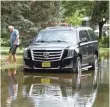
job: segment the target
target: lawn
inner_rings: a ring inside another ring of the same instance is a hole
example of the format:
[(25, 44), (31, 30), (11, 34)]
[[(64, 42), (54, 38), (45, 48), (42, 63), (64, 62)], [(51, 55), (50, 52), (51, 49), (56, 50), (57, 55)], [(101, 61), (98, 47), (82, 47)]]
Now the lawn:
[(17, 55), (17, 63), (18, 64), (14, 65), (12, 60), (11, 63), (11, 64), (4, 65), (4, 63), (6, 60), (8, 56), (6, 55), (1, 55), (0, 60), (0, 65), (1, 65), (0, 69), (4, 69), (15, 68), (22, 66), (23, 66), (23, 56), (21, 55)]
[(100, 55), (103, 56), (101, 55), (109, 56), (109, 54), (110, 48), (99, 48), (99, 55)]
[(8, 57), (9, 49), (9, 47), (0, 47), (0, 54), (1, 52), (0, 61), (0, 65), (1, 65), (0, 69), (5, 69), (18, 67), (23, 65), (23, 49), (18, 48), (17, 51), (17, 64), (16, 65), (12, 64), (14, 63), (7, 65), (2, 64), (5, 62)]
[[(3, 54), (8, 54), (9, 52), (9, 47), (1, 47), (0, 49), (0, 53)], [(18, 46), (17, 53), (18, 54), (22, 55), (23, 53), (23, 48), (20, 49)]]

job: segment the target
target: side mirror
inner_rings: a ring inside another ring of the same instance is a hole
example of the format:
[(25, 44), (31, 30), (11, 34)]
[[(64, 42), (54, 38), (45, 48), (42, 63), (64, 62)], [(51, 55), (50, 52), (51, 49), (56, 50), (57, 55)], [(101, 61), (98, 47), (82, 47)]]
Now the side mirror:
[(32, 43), (33, 41), (33, 39), (29, 40), (29, 43)]
[(36, 39), (34, 38), (32, 39), (31, 40), (30, 38), (29, 43), (31, 43)]

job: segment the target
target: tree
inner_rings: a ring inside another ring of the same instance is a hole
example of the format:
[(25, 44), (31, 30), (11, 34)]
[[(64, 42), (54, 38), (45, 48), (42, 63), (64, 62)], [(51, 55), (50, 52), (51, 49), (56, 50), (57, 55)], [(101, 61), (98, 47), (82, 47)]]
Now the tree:
[[(1, 31), (3, 32), (7, 32), (7, 27), (10, 25), (12, 25), (20, 31), (20, 37), (25, 39), (22, 39), (23, 41), (30, 38), (33, 38), (33, 35), (37, 35), (35, 34), (40, 30), (38, 29), (42, 29), (42, 24), (48, 24), (49, 21), (59, 21), (59, 23), (62, 19), (63, 13), (63, 8), (60, 1), (36, 1), (32, 0), (34, 1), (1, 1)], [(2, 37), (4, 37), (3, 34)]]
[(63, 1), (62, 3), (65, 9), (64, 18), (68, 20), (66, 21), (69, 22), (70, 24), (70, 22), (74, 25), (80, 25), (82, 20), (81, 19), (86, 16), (91, 16), (91, 15), (94, 5), (95, 2), (93, 1)]
[(78, 10), (70, 16), (68, 17), (66, 17), (66, 22), (75, 26), (80, 25), (81, 25), (81, 21), (83, 17), (83, 14), (79, 14), (80, 11)]
[(2, 21), (1, 26), (2, 30), (8, 29), (7, 28), (7, 26), (11, 24), (12, 25), (13, 25), (19, 29), (20, 30), (22, 30), (26, 32), (30, 32), (30, 31), (35, 29), (40, 28), (42, 23), (47, 23), (49, 21), (60, 21), (62, 18), (63, 12), (62, 14), (61, 2), (53, 1), (1, 1), (1, 23)]
[(99, 25), (99, 38), (101, 38), (102, 30), (103, 25), (109, 20), (109, 1), (96, 1), (92, 0), (94, 1), (63, 1), (62, 3), (65, 9), (64, 18), (68, 20), (66, 21), (69, 22), (70, 24), (70, 22), (74, 25), (80, 24), (81, 22), (81, 18), (87, 16), (89, 16), (91, 20), (90, 23), (90, 25), (94, 30), (97, 24)]
[(99, 26), (99, 40), (101, 37), (103, 25), (107, 22), (108, 19), (109, 21), (109, 1), (96, 1), (94, 7), (93, 12), (91, 18), (91, 25), (94, 29), (94, 26), (97, 22)]

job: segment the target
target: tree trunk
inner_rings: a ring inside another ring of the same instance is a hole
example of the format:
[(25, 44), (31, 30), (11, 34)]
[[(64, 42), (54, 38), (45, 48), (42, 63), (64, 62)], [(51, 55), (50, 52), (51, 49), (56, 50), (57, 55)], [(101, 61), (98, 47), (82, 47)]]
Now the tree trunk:
[(93, 9), (92, 16), (91, 14), (90, 26), (95, 30), (97, 25), (99, 21), (98, 15), (99, 17), (100, 9), (101, 1), (96, 1)]
[(102, 34), (103, 22), (99, 22), (99, 39), (101, 39), (102, 35)]
[(108, 19), (104, 19), (106, 20), (104, 22), (103, 19), (99, 22), (99, 39), (101, 39), (102, 35), (102, 30), (103, 26), (106, 22)]

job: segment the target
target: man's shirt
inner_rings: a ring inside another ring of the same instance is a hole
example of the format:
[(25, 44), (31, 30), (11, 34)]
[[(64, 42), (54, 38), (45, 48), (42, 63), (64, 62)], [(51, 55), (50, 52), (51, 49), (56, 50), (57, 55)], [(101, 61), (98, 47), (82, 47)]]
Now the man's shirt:
[(16, 40), (16, 45), (19, 45), (19, 31), (16, 29), (14, 29), (10, 36), (10, 40), (11, 46), (13, 45), (17, 37), (18, 37), (17, 42)]

